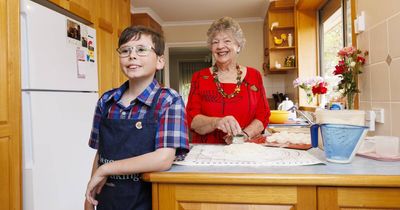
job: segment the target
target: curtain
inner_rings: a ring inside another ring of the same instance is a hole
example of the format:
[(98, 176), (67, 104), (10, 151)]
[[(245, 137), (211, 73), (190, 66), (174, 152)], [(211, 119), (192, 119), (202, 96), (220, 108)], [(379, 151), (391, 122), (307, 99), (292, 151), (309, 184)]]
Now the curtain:
[(182, 91), (181, 94), (186, 105), (188, 97), (190, 88), (191, 79), (194, 72), (198, 71), (204, 68), (210, 67), (211, 66), (211, 62), (197, 61), (181, 61), (183, 62), (179, 62), (179, 72), (180, 78), (179, 82), (180, 90)]

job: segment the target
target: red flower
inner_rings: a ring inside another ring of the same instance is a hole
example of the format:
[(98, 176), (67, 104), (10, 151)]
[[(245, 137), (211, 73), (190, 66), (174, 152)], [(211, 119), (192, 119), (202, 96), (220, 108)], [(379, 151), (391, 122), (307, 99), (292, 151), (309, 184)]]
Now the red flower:
[(327, 88), (325, 86), (326, 84), (322, 82), (312, 87), (312, 91), (314, 95), (319, 94), (325, 94), (327, 92)]
[(335, 66), (335, 68), (334, 75), (343, 74), (345, 71), (345, 66), (343, 65), (339, 65), (341, 64)]
[(365, 64), (365, 58), (361, 56), (358, 56), (357, 58), (357, 62), (362, 63), (360, 64)]

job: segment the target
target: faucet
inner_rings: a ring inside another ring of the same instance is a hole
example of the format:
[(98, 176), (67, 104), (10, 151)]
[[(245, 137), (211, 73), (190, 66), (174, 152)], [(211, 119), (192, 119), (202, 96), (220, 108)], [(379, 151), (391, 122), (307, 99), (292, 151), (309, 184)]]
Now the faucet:
[(291, 111), (293, 110), (300, 115), (306, 119), (308, 124), (311, 126), (312, 125), (316, 123), (314, 122), (313, 122), (307, 114), (302, 111), (298, 109), (297, 105), (293, 105), (292, 107), (287, 110), (287, 111)]

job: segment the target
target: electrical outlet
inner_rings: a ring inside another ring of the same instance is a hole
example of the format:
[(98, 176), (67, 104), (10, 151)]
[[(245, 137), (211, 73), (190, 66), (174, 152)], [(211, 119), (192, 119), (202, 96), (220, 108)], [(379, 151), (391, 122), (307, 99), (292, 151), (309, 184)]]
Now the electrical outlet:
[(371, 110), (364, 112), (366, 113), (365, 118), (365, 125), (369, 127), (369, 131), (375, 131), (375, 124), (376, 116), (375, 111)]
[(375, 121), (379, 123), (384, 123), (384, 109), (382, 108), (372, 108), (372, 109), (375, 113), (376, 117)]

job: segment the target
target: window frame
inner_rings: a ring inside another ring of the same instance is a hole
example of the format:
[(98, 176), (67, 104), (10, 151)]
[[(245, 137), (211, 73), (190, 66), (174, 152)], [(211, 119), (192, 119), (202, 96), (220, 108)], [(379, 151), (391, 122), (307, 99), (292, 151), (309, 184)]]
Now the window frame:
[[(323, 27), (323, 22), (321, 13), (323, 9), (331, 9), (325, 12), (330, 13), (331, 13), (327, 19), (333, 15), (337, 10), (336, 9), (332, 11), (332, 8), (337, 8), (333, 6), (332, 6), (332, 2), (337, 1), (341, 2), (340, 3), (340, 8), (342, 9), (343, 31), (343, 46), (341, 47), (350, 46), (356, 46), (354, 28), (354, 21), (355, 13), (354, 0), (329, 0), (323, 5), (322, 5), (320, 9), (319, 8), (317, 12), (318, 22), (318, 32), (319, 34), (318, 39), (319, 43), (318, 46), (319, 64), (318, 75), (323, 75), (323, 64), (322, 60), (323, 58), (323, 48), (324, 50), (323, 43), (323, 34), (324, 36)], [(351, 40), (348, 40), (348, 36), (346, 35), (348, 32), (348, 26), (347, 24), (348, 20), (347, 9), (349, 3), (350, 5), (351, 19), (350, 24), (351, 22), (351, 28), (352, 32)], [(331, 8), (326, 8), (330, 6), (332, 7)]]

